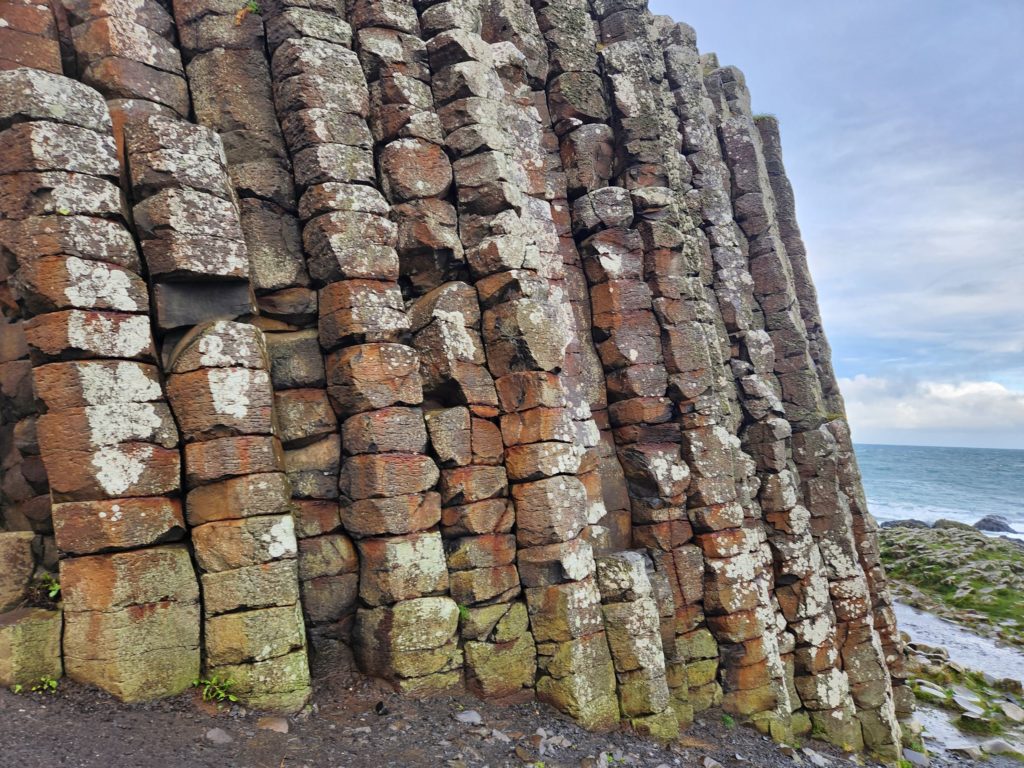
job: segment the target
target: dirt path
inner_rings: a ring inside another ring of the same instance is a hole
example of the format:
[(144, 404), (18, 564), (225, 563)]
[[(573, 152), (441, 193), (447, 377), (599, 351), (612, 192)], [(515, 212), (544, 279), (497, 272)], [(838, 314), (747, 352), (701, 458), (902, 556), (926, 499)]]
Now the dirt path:
[[(56, 695), (0, 693), (0, 766), (16, 768), (325, 768), (427, 766), (445, 768), (519, 766), (590, 768), (613, 766), (715, 768), (705, 757), (717, 761), (725, 768), (788, 768), (796, 763), (786, 752), (747, 727), (726, 727), (718, 711), (704, 713), (679, 743), (666, 750), (626, 732), (592, 735), (546, 705), (530, 703), (505, 707), (484, 703), (470, 696), (413, 701), (397, 696), (375, 682), (353, 675), (342, 660), (319, 671), (312, 713), (289, 721), (287, 734), (259, 728), (257, 715), (234, 708), (204, 709), (191, 694), (149, 705), (125, 705), (102, 693), (63, 680)], [(824, 744), (813, 743), (813, 749), (835, 767), (851, 766), (854, 762)], [(456, 715), (475, 720), (468, 710), (479, 714), (480, 724), (457, 722)], [(211, 738), (215, 728), (231, 739), (222, 744)], [(813, 765), (807, 754), (802, 755), (803, 766)]]

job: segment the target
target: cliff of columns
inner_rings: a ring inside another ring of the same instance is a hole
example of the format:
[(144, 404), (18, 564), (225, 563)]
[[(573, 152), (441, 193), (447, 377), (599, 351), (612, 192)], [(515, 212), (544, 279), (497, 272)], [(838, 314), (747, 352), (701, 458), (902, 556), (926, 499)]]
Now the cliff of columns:
[[(700, 711), (716, 705), (781, 740), (813, 732), (838, 744), (895, 756), (900, 716), (912, 708), (895, 621), (782, 158), (778, 122), (753, 115), (743, 74), (699, 53), (692, 28), (649, 13), (643, 0), (114, 0), (34, 0), (0, 6), (0, 441), (3, 475), (0, 532), (0, 683), (65, 675), (131, 702), (178, 694), (200, 675), (232, 680), (232, 692), (254, 709), (299, 711), (310, 696), (309, 656), (331, 642), (351, 645), (360, 668), (414, 697), (464, 688), (486, 699), (538, 698), (597, 730), (621, 723), (669, 741)], [(34, 578), (59, 572), (60, 606), (39, 608)]]

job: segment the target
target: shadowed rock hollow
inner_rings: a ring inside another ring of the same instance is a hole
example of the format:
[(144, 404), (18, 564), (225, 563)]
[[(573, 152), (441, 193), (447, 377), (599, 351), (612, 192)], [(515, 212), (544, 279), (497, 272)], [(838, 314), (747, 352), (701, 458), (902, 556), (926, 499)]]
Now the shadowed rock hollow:
[[(672, 739), (699, 711), (716, 705), (780, 738), (809, 733), (892, 756), (900, 739), (896, 716), (911, 708), (896, 626), (784, 170), (776, 120), (753, 117), (742, 73), (698, 52), (692, 28), (650, 15), (643, 0), (275, 0), (243, 6), (239, 0), (32, 0), (0, 11), (0, 251), (3, 261), (0, 391), (3, 515), (0, 519), (0, 683), (64, 674), (133, 701), (179, 693), (200, 674), (233, 680), (232, 692), (254, 708), (296, 712), (311, 692), (307, 654), (330, 642), (351, 643), (361, 669), (416, 697), (460, 687), (494, 700), (543, 699), (597, 730), (623, 721), (659, 739)], [(33, 573), (60, 569), (60, 612), (25, 605)]]

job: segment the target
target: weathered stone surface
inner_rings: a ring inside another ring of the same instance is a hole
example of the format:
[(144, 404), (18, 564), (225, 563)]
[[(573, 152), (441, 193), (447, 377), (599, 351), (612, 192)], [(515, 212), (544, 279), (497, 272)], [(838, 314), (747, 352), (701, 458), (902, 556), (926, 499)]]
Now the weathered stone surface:
[(63, 673), (61, 653), (62, 615), (60, 611), (52, 611), (36, 608), (21, 608), (0, 613), (0, 685), (9, 687), (19, 685), (27, 688), (38, 683), (41, 678), (59, 679)]
[(52, 509), (54, 530), (57, 544), (61, 551), (71, 554), (87, 554), (117, 549), (133, 549), (179, 539), (185, 537), (185, 524), (180, 501), (164, 497), (118, 499), (114, 501), (85, 501), (54, 504)]
[(35, 560), (32, 550), (34, 535), (30, 532), (0, 532), (0, 561), (6, 565), (0, 579), (0, 614), (18, 606), (26, 596), (28, 587), (35, 570)]
[(422, 391), (416, 352), (412, 348), (398, 344), (365, 344), (346, 348), (330, 354), (327, 359), (328, 392), (337, 410), (342, 413), (351, 413), (397, 405), (419, 405), (422, 401)]
[(425, 532), (398, 537), (386, 537), (362, 539), (358, 543), (360, 555), (360, 597), (370, 605), (381, 605), (446, 592), (448, 585), (448, 576), (441, 538), (438, 533)]
[(219, 572), (280, 559), (297, 557), (297, 548), (293, 518), (289, 515), (281, 515), (212, 522), (193, 529), (191, 533), (196, 560), (200, 568), (207, 572)]
[(254, 565), (213, 573), (206, 573), (201, 576), (204, 597), (203, 610), (208, 617), (244, 609), (256, 609), (295, 604), (299, 599), (298, 590), (297, 567), (295, 560), (277, 560), (269, 563)]

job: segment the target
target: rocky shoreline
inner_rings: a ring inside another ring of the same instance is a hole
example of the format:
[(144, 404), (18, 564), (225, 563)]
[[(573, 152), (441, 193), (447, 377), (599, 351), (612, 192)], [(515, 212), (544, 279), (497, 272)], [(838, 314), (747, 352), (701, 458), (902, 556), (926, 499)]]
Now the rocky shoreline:
[(933, 527), (906, 524), (884, 527), (880, 531), (881, 557), (891, 581), (891, 590), (903, 602), (966, 626), (972, 631), (1017, 647), (1024, 647), (1024, 542), (1000, 536), (990, 536), (970, 526), (950, 521), (940, 521)]

